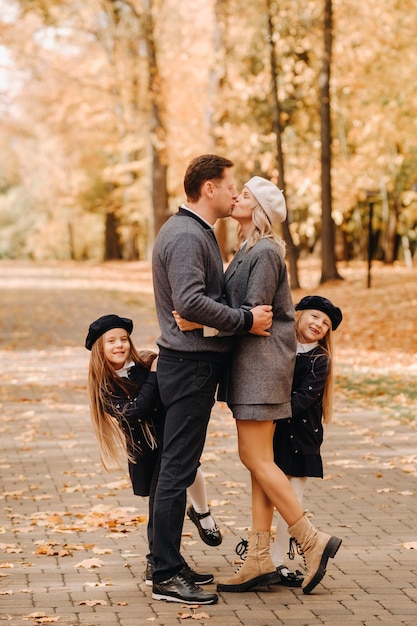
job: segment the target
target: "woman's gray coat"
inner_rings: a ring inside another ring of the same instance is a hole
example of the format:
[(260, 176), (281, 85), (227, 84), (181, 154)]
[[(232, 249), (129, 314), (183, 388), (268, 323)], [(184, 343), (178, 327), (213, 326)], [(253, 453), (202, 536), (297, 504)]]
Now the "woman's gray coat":
[[(273, 308), (273, 319), (270, 337), (262, 337), (249, 334), (236, 336), (234, 345), (227, 389), (227, 401), (229, 405), (272, 405), (269, 419), (280, 419), (291, 416), (291, 391), (296, 352), (296, 344), (294, 311), (285, 262), (277, 245), (271, 240), (264, 238), (259, 241), (247, 253), (244, 247), (238, 251), (226, 271), (225, 276), (226, 297), (230, 306), (250, 309), (259, 304), (271, 304)], [(264, 419), (268, 419), (264, 413)]]

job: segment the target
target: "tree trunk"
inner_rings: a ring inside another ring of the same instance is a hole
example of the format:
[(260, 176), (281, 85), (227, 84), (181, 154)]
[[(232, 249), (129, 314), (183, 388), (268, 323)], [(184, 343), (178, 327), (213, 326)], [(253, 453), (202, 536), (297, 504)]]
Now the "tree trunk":
[(145, 0), (144, 5), (144, 12), (143, 19), (148, 65), (148, 80), (150, 103), (150, 145), (152, 169), (151, 178), (151, 193), (153, 209), (153, 232), (154, 238), (169, 216), (168, 205), (167, 174), (167, 157), (166, 142), (165, 109), (162, 90), (162, 80), (159, 70), (157, 58), (154, 34), (154, 25), (152, 13), (152, 0)]
[[(229, 51), (227, 48), (227, 20), (230, 9), (227, 5), (227, 1), (223, 0), (215, 0), (214, 5), (214, 13), (215, 17), (214, 22), (213, 42), (214, 56), (216, 59), (216, 63), (211, 64), (209, 72), (206, 118), (208, 122), (209, 131), (210, 151), (222, 153), (223, 147), (219, 146), (218, 136), (216, 132), (216, 120), (215, 116), (217, 105), (222, 99), (222, 90), (226, 80), (227, 72), (227, 62), (230, 57)], [(228, 220), (221, 219), (216, 222), (215, 229), (216, 238), (220, 249), (223, 261), (228, 262), (230, 251), (228, 244)]]
[(324, 49), (321, 72), (319, 80), (320, 98), (321, 142), (321, 177), (322, 199), (322, 271), (320, 283), (324, 283), (328, 280), (342, 279), (337, 270), (335, 254), (335, 240), (334, 223), (332, 217), (332, 196), (331, 173), (331, 146), (332, 140), (330, 98), (330, 81), (332, 50), (332, 0), (325, 0), (324, 19)]
[(383, 247), (383, 259), (385, 264), (393, 264), (396, 259), (397, 245), (397, 234), (398, 220), (400, 212), (399, 200), (395, 191), (393, 198), (392, 209), (388, 204), (388, 215), (386, 221), (382, 247)]
[(119, 222), (115, 212), (106, 212), (105, 223), (104, 258), (105, 261), (118, 259), (122, 259), (122, 247), (118, 231)]
[[(273, 131), (276, 137), (277, 159), (279, 175), (279, 185), (285, 196), (285, 170), (284, 157), (282, 147), (282, 129), (280, 117), (280, 104), (278, 95), (277, 72), (276, 56), (274, 44), (273, 33), (272, 14), (270, 0), (267, 0), (268, 20), (268, 36), (270, 51), (271, 87), (272, 113), (272, 121)], [(298, 251), (293, 241), (289, 226), (289, 204), (286, 196), (287, 212), (287, 217), (285, 221), (282, 225), (282, 234), (287, 247), (287, 254), (289, 265), (290, 284), (292, 289), (297, 289), (300, 287), (297, 264), (298, 256)]]

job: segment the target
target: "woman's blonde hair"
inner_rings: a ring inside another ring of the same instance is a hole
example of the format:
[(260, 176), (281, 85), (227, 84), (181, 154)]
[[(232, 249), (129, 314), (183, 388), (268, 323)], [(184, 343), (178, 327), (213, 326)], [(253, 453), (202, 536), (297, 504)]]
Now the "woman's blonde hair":
[[(109, 472), (115, 469), (124, 468), (127, 459), (134, 462), (132, 454), (128, 452), (127, 443), (134, 447), (133, 441), (129, 441), (129, 437), (122, 428), (121, 423), (127, 423), (122, 414), (115, 416), (108, 413), (109, 394), (121, 389), (128, 395), (137, 396), (137, 386), (127, 378), (119, 376), (106, 358), (104, 352), (104, 344), (103, 335), (95, 341), (92, 347), (89, 366), (88, 379), (88, 386), (90, 413), (93, 430), (98, 441), (100, 460), (105, 470)], [(151, 351), (137, 351), (129, 334), (130, 357), (133, 362), (144, 366), (149, 369), (157, 354)], [(152, 434), (148, 427), (149, 444), (153, 447), (155, 442)]]
[[(252, 214), (252, 220), (254, 227), (246, 241), (246, 251), (250, 250), (258, 241), (264, 238), (272, 240), (278, 247), (282, 255), (285, 256), (286, 250), (285, 242), (283, 240), (273, 229), (267, 215), (258, 202), (257, 201)], [(238, 243), (241, 244), (245, 239), (239, 224), (237, 233), (238, 237)]]
[[(323, 338), (319, 340), (319, 343), (325, 351), (329, 359), (328, 370), (323, 393), (322, 404), (322, 418), (324, 423), (328, 423), (332, 422), (333, 410), (334, 372), (333, 357), (333, 341), (331, 324)], [(306, 310), (300, 310), (295, 312), (295, 317), (296, 321), (295, 326), (297, 338), (299, 335), (299, 324), (302, 316)], [(316, 358), (321, 358), (319, 354)]]

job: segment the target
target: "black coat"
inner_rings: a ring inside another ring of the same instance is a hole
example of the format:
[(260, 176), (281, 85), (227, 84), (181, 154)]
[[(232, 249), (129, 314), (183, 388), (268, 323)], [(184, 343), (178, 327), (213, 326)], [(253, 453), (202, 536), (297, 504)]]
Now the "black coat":
[(323, 441), (322, 408), (322, 399), (329, 366), (329, 358), (322, 346), (318, 346), (309, 352), (297, 354), (293, 381), (291, 402), (292, 412), (292, 418), (277, 421), (274, 439), (274, 447), (275, 461), (285, 473), (295, 476), (323, 476), (320, 448)]
[[(128, 371), (128, 377), (136, 386), (135, 393), (129, 396), (121, 387), (114, 390), (108, 397), (108, 412), (118, 418), (121, 425), (126, 435), (128, 451), (133, 455), (135, 462), (128, 461), (129, 474), (131, 479), (134, 495), (146, 496), (150, 495), (151, 483), (156, 480), (159, 471), (160, 455), (160, 448), (162, 440), (165, 412), (160, 399), (157, 381), (156, 372), (151, 372), (144, 366), (136, 364)], [(148, 423), (153, 430), (158, 446), (152, 450), (147, 443), (141, 425), (144, 421)], [(123, 418), (119, 417), (122, 412)]]

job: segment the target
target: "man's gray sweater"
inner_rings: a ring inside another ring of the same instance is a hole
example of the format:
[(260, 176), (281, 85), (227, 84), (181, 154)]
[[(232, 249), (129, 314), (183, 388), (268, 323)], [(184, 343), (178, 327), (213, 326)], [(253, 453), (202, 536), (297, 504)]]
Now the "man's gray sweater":
[(224, 291), (223, 263), (213, 229), (197, 216), (181, 207), (179, 212), (170, 218), (162, 227), (155, 242), (152, 261), (154, 290), (156, 307), (161, 334), (157, 341), (159, 348), (189, 353), (202, 352), (226, 353), (231, 349), (231, 337), (204, 337), (201, 329), (183, 332), (178, 328), (171, 311), (176, 310), (183, 318), (203, 324), (231, 334), (247, 332), (252, 326), (253, 318), (251, 313), (242, 309), (233, 309), (227, 306)]

